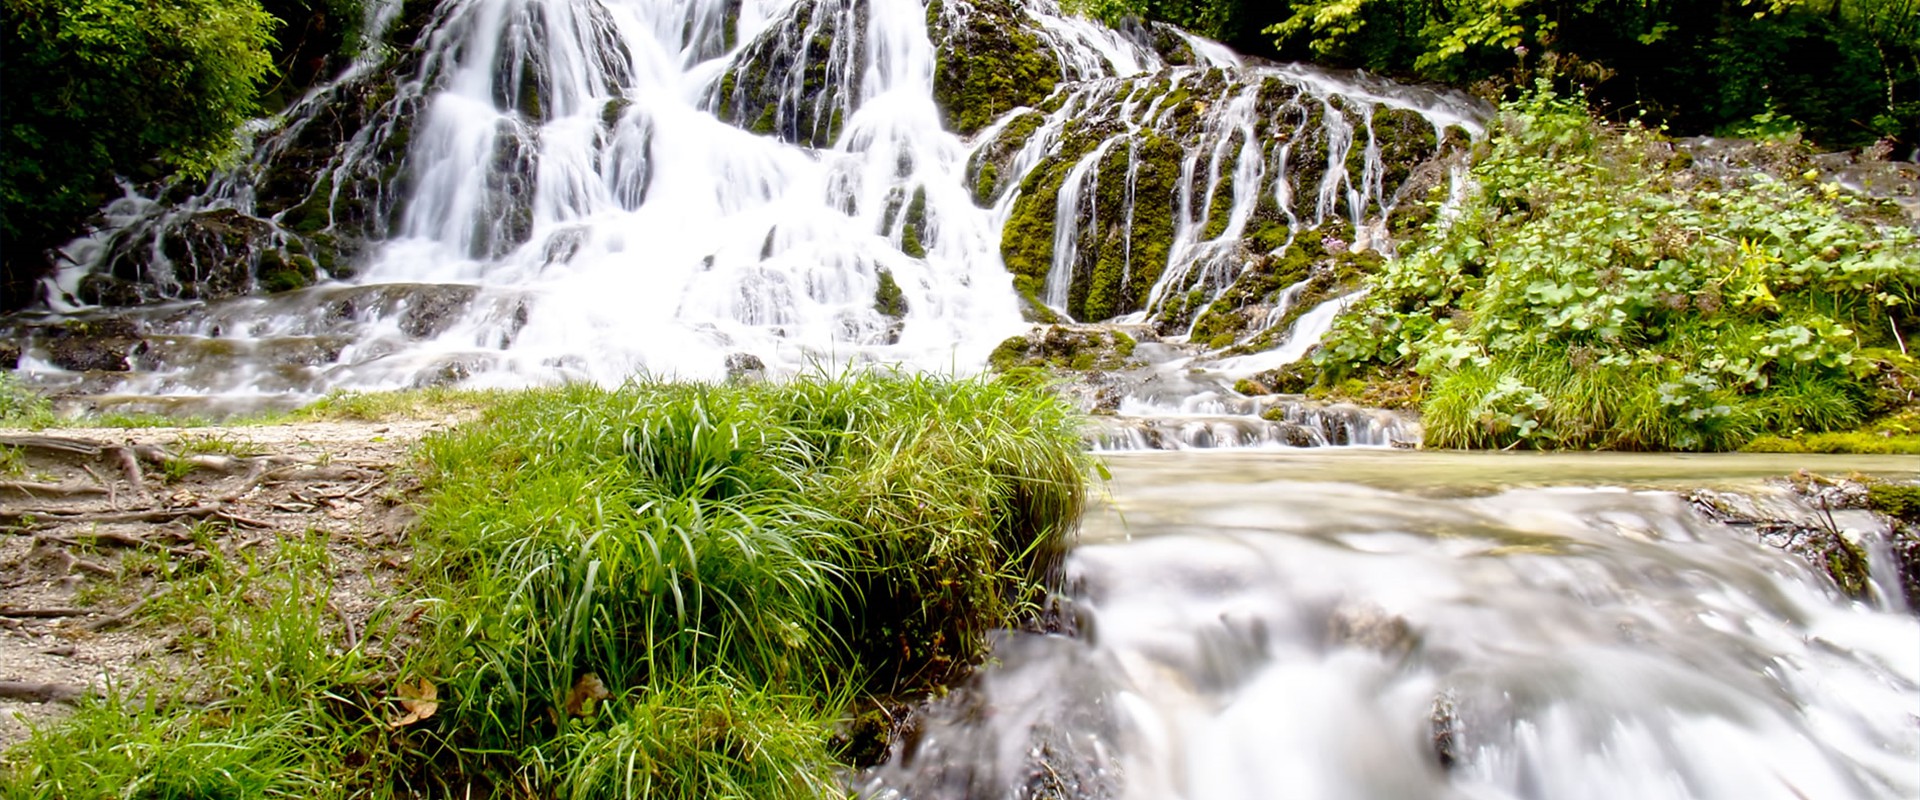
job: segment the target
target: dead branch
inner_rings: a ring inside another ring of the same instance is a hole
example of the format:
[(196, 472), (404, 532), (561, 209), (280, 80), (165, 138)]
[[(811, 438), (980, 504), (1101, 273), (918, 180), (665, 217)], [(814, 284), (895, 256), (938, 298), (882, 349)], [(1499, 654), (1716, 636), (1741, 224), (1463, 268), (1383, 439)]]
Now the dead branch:
[(12, 481), (0, 481), (0, 493), (16, 493), (30, 496), (45, 496), (66, 497), (96, 494), (105, 494), (110, 491), (103, 485), (92, 485), (77, 481), (69, 481), (61, 483), (51, 483)]
[(227, 511), (223, 503), (204, 503), (190, 507), (118, 512), (78, 512), (55, 508), (40, 508), (15, 511), (0, 511), (0, 525), (20, 525), (73, 522), (104, 524), (125, 523), (151, 523), (168, 522), (186, 519), (211, 519), (224, 521), (245, 527), (268, 528), (271, 524)]
[(23, 609), (5, 608), (0, 608), (0, 617), (20, 619), (54, 619), (90, 615), (95, 612), (87, 609), (71, 608), (27, 608)]
[(31, 551), (41, 551), (58, 560), (64, 572), (70, 575), (76, 572), (85, 572), (103, 577), (112, 577), (118, 574), (113, 568), (87, 559), (81, 558), (57, 546), (58, 542), (42, 537), (37, 537)]
[(0, 436), (0, 444), (24, 449), (46, 451), (86, 456), (98, 456), (105, 446), (101, 443), (82, 439), (35, 435), (25, 436)]
[(123, 470), (126, 474), (134, 492), (139, 495), (146, 495), (147, 493), (142, 470), (132, 450), (126, 447), (115, 448)]
[(86, 690), (69, 685), (46, 683), (31, 683), (15, 681), (0, 681), (0, 699), (37, 703), (61, 703), (71, 705), (76, 704), (89, 694)]
[(107, 493), (109, 505), (116, 509), (120, 508), (117, 495), (112, 484), (104, 478), (90, 466), (82, 465), (82, 469)]

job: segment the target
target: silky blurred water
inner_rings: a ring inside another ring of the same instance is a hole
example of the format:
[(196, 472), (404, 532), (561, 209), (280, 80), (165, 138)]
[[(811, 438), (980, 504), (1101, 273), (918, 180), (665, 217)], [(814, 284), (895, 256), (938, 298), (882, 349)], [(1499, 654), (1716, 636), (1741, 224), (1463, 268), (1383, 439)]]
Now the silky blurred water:
[[(1920, 797), (1920, 624), (1887, 585), (1869, 602), (1849, 600), (1792, 556), (1761, 543), (1752, 532), (1708, 521), (1671, 487), (1711, 485), (1794, 502), (1758, 481), (1789, 463), (1772, 457), (1612, 457), (1324, 451), (1283, 454), (1138, 454), (1109, 458), (1111, 496), (1092, 511), (1068, 567), (1080, 637), (1009, 635), (974, 690), (936, 707), (918, 738), (862, 784), (870, 797), (1357, 798), (1699, 798), (1704, 800)], [(1793, 465), (1837, 471), (1847, 467), (1912, 479), (1920, 468), (1913, 459), (1793, 459)]]

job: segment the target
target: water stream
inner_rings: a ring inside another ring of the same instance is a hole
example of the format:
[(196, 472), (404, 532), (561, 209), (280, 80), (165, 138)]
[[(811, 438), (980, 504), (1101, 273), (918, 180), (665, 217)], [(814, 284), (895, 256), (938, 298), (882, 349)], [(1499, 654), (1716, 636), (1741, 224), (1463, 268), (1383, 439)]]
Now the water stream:
[[(1016, 634), (1003, 639), (978, 685), (937, 704), (920, 732), (863, 781), (864, 798), (947, 798), (1381, 798), (1789, 800), (1920, 796), (1920, 623), (1885, 584), (1874, 601), (1849, 601), (1805, 565), (1743, 530), (1708, 521), (1670, 487), (1735, 485), (1790, 506), (1795, 500), (1757, 486), (1756, 477), (1789, 468), (1779, 459), (1416, 454), (1325, 450), (1277, 454), (1142, 454), (1111, 457), (1111, 496), (1091, 513), (1069, 568), (1078, 638)], [(1911, 479), (1920, 469), (1911, 459), (1794, 459), (1793, 466), (1878, 470)], [(1870, 517), (1841, 515), (1838, 524), (1872, 533)]]

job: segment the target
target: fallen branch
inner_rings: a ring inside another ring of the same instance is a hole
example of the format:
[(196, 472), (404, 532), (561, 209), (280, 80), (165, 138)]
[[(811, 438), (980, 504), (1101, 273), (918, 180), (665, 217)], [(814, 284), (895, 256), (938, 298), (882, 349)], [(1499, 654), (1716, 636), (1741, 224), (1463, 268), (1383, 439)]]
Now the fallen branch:
[(106, 494), (110, 491), (104, 486), (75, 481), (59, 483), (50, 483), (11, 481), (0, 481), (0, 492), (16, 493), (31, 496), (49, 496), (66, 497), (96, 494)]
[(79, 557), (57, 546), (58, 542), (42, 537), (36, 537), (36, 541), (29, 552), (43, 551), (60, 561), (63, 571), (70, 575), (77, 571), (90, 573), (102, 577), (112, 577), (118, 574), (113, 568)]
[(268, 528), (271, 524), (232, 513), (224, 508), (224, 503), (202, 504), (189, 507), (120, 512), (77, 512), (54, 508), (42, 508), (0, 512), (0, 525), (22, 525), (46, 523), (75, 522), (103, 524), (124, 523), (148, 523), (167, 522), (185, 519), (217, 519), (245, 527)]
[(105, 446), (98, 442), (74, 438), (32, 435), (26, 436), (0, 436), (0, 445), (32, 450), (49, 451), (87, 456), (98, 456)]
[(70, 608), (28, 608), (22, 609), (0, 608), (0, 617), (23, 619), (54, 619), (81, 616), (87, 616), (95, 612), (88, 609)]
[(0, 699), (37, 703), (61, 703), (71, 705), (76, 704), (89, 694), (86, 690), (69, 685), (46, 683), (31, 683), (15, 681), (0, 681)]
[(132, 450), (125, 447), (116, 448), (123, 470), (127, 476), (133, 491), (139, 495), (146, 495), (147, 493), (142, 470)]

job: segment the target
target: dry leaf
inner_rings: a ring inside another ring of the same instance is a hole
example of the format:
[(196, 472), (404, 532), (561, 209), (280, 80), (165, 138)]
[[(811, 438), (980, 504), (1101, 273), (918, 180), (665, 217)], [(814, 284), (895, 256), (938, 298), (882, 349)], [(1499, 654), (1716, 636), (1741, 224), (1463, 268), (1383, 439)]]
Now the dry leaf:
[(565, 707), (567, 715), (576, 717), (585, 716), (591, 712), (593, 701), (609, 699), (612, 695), (597, 674), (587, 673), (579, 678), (570, 690)]
[(402, 709), (407, 712), (399, 719), (389, 723), (389, 727), (396, 728), (414, 724), (431, 717), (437, 710), (437, 688), (425, 678), (420, 678), (416, 683), (400, 682), (397, 693)]

